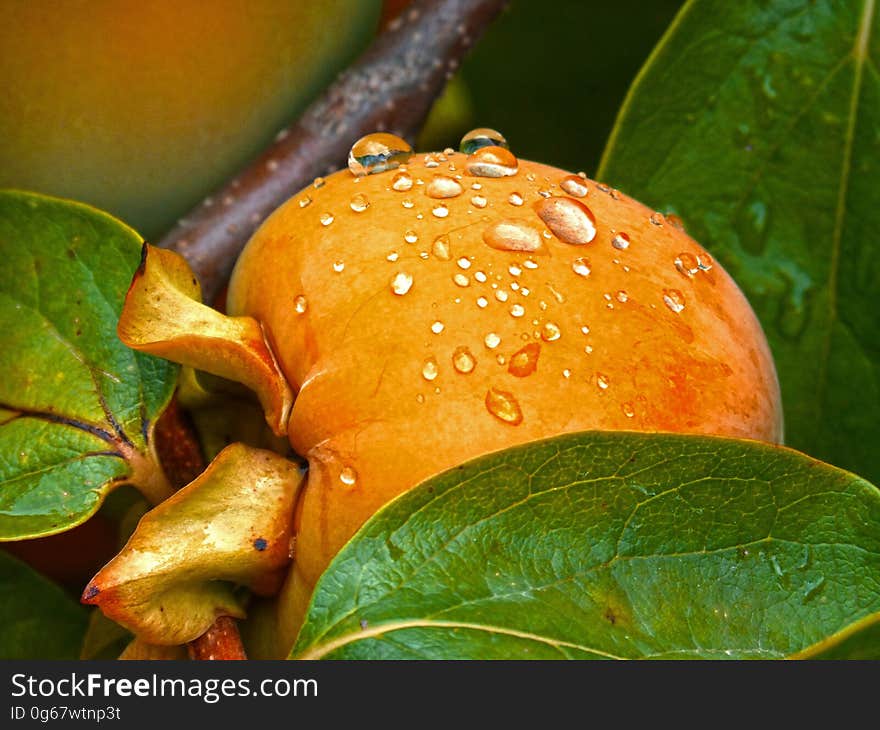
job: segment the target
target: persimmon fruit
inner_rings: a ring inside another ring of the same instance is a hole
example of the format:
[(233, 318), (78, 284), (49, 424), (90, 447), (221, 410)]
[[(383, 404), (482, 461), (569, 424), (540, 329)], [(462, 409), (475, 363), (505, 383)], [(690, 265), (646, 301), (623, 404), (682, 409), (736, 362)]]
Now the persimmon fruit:
[(706, 434), (781, 442), (782, 412), (774, 362), (760, 325), (742, 292), (718, 263), (683, 230), (681, 223), (587, 177), (515, 157), (489, 129), (464, 138), (463, 152), (380, 154), (393, 143), (383, 134), (352, 156), (352, 166), (306, 187), (271, 215), (253, 236), (236, 265), (227, 296), (229, 314), (256, 318), (295, 396), (287, 427), (290, 443), (309, 463), (309, 479), (297, 509), (295, 559), (282, 599), (281, 628), (292, 641), (316, 581), (338, 550), (378, 508), (423, 480), (474, 457), (522, 443), (575, 431), (612, 430)]

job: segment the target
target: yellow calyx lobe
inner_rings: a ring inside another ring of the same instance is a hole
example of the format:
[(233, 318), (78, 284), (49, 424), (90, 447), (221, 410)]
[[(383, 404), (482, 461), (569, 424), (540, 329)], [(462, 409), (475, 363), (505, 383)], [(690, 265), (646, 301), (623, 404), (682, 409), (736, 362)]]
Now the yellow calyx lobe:
[(265, 412), (267, 422), (277, 436), (284, 435), (293, 401), (293, 393), (279, 367), (259, 322), (249, 316), (229, 317), (203, 304), (197, 279), (182, 256), (171, 251), (145, 244), (141, 264), (131, 283), (117, 327), (118, 336), (128, 346), (244, 385), (255, 392)]

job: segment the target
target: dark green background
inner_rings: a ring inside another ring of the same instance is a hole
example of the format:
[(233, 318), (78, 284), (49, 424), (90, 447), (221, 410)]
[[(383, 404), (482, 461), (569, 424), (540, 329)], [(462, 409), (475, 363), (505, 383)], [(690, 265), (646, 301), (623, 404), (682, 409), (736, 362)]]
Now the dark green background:
[(470, 102), (468, 112), (442, 132), (429, 138), (437, 147), (456, 146), (461, 135), (473, 126), (490, 126), (504, 133), (516, 155), (569, 169), (594, 173), (619, 108), (634, 77), (684, 2), (677, 0), (560, 1), (512, 0), (507, 10), (493, 23), (463, 63), (459, 76), (465, 83)]

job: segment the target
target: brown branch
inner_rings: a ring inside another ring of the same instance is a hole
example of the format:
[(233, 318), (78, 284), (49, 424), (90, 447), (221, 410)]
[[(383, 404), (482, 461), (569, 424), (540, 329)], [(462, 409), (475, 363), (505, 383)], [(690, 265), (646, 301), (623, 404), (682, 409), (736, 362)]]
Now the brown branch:
[[(188, 416), (179, 406), (175, 396), (156, 423), (154, 434), (156, 450), (166, 476), (174, 489), (180, 489), (204, 471), (206, 465), (197, 434)], [(204, 634), (188, 644), (187, 650), (190, 658), (200, 660), (242, 660), (247, 659), (235, 619), (223, 616), (216, 619), (214, 623)]]
[(298, 121), (278, 134), (274, 143), (248, 167), (181, 220), (158, 244), (184, 254), (200, 279), (205, 301), (211, 302), (225, 284), (240, 250), (261, 221), (274, 209), (316, 177), (345, 166), (350, 145), (360, 137), (374, 131), (390, 131), (412, 142), (431, 106), (473, 42), (504, 7), (507, 0), (417, 0), (392, 21), (363, 56), (314, 102)]

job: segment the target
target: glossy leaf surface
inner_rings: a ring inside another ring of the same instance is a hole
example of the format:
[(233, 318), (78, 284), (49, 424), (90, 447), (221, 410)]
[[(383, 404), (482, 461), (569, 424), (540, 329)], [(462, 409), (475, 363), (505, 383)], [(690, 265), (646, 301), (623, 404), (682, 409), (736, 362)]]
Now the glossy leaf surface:
[(376, 514), (340, 553), (320, 581), (292, 656), (314, 658), (545, 658), (784, 658), (814, 645), (880, 610), (880, 493), (872, 484), (790, 450), (753, 442), (704, 437), (593, 432), (562, 437), (479, 458), (422, 484)]

